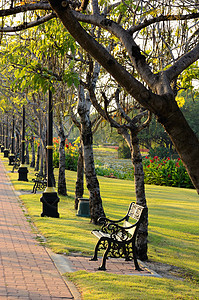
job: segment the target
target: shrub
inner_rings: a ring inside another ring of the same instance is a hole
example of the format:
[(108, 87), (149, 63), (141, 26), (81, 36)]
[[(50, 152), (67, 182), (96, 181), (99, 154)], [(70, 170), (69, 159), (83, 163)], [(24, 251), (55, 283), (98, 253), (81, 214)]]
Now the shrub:
[(193, 185), (184, 166), (182, 162), (179, 158), (176, 160), (171, 160), (169, 156), (165, 159), (160, 159), (157, 155), (152, 158), (145, 157), (143, 161), (145, 177), (145, 183), (159, 185), (178, 187), (187, 188), (193, 188)]
[(151, 148), (149, 151), (149, 156), (152, 157), (157, 156), (162, 159), (165, 158), (169, 157), (174, 153), (172, 152), (167, 148), (162, 146), (157, 146), (159, 147)]
[[(78, 155), (79, 155), (78, 150), (78, 141), (74, 143), (74, 145), (73, 146), (70, 142), (69, 144), (67, 139), (66, 138), (65, 149), (65, 168), (68, 170), (77, 171), (77, 167)], [(53, 159), (53, 163), (54, 167), (58, 168), (59, 166), (59, 152), (57, 142), (58, 141), (54, 139), (54, 146)]]

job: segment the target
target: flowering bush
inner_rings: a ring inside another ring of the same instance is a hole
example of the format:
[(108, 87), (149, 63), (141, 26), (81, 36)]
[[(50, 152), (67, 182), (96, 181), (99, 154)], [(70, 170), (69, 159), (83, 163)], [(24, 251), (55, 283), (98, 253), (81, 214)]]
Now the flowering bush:
[[(168, 157), (166, 159), (162, 159), (157, 156), (152, 157), (154, 158), (147, 157), (143, 158), (143, 165), (145, 176), (145, 184), (151, 184), (168, 186), (188, 188), (193, 188), (192, 183), (182, 162), (181, 159), (173, 160)], [(132, 162), (129, 160), (118, 159), (112, 158), (108, 155), (108, 159), (103, 157), (99, 157), (95, 160), (96, 174), (102, 176), (108, 176), (112, 177), (111, 174), (115, 177), (121, 179), (134, 180), (134, 174)]]
[[(66, 138), (65, 145), (65, 166), (67, 170), (77, 171), (77, 167), (78, 155), (79, 155), (78, 150), (78, 140), (75, 141), (73, 145), (70, 142), (69, 144), (67, 139)], [(59, 140), (56, 138), (54, 138), (53, 141), (54, 148), (53, 155), (53, 163), (54, 167), (59, 167)]]
[(157, 156), (152, 157), (154, 158), (144, 157), (143, 162), (145, 177), (145, 183), (150, 184), (161, 185), (177, 187), (189, 188), (193, 188), (193, 185), (184, 166), (182, 162), (179, 158), (176, 160), (171, 160), (170, 157), (169, 157), (165, 159), (161, 159)]

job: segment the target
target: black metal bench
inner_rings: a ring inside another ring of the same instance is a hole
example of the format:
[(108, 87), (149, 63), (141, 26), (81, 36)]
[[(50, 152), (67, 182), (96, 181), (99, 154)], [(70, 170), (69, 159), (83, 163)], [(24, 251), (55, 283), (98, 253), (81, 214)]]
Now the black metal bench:
[(36, 178), (33, 178), (32, 180), (34, 183), (32, 193), (34, 193), (35, 194), (37, 190), (37, 189), (41, 190), (45, 189), (47, 185), (47, 181), (46, 176), (44, 176), (38, 173), (35, 173)]
[[(145, 208), (132, 202), (130, 205), (126, 216), (119, 220), (114, 221), (104, 217), (99, 218), (99, 222), (103, 224), (101, 230), (93, 230), (91, 233), (95, 235), (99, 239), (95, 247), (94, 255), (91, 261), (96, 261), (97, 257), (98, 251), (102, 249), (105, 250), (103, 257), (101, 267), (100, 265), (99, 270), (106, 270), (106, 261), (108, 257), (120, 258), (125, 258), (126, 261), (134, 260), (135, 270), (142, 270), (139, 266), (137, 261), (136, 248), (135, 244), (137, 232), (140, 225), (147, 210), (147, 208)], [(134, 224), (129, 223), (129, 219), (134, 220)], [(123, 225), (118, 224), (123, 221)]]
[(14, 173), (15, 168), (17, 170), (18, 170), (20, 165), (21, 164), (20, 159), (17, 155), (13, 160), (12, 164), (10, 164), (14, 166), (13, 167), (11, 172)]

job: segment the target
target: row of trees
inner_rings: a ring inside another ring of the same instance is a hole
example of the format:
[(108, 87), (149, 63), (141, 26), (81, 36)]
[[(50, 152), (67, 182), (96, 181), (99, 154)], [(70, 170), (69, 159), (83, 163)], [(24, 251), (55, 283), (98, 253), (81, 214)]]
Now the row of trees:
[[(138, 135), (150, 122), (153, 113), (171, 139), (177, 151), (184, 163), (195, 187), (199, 192), (199, 160), (198, 155), (199, 145), (198, 138), (188, 124), (178, 105), (179, 99), (178, 93), (188, 88), (193, 88), (191, 79), (196, 78), (198, 74), (197, 61), (199, 57), (199, 45), (197, 41), (198, 32), (197, 28), (198, 4), (192, 1), (123, 1), (116, 3), (106, 3), (97, 0), (85, 1), (79, 4), (75, 1), (56, 1), (50, 0), (51, 7), (47, 2), (42, 1), (32, 2), (10, 1), (10, 7), (6, 0), (1, 11), (2, 21), (0, 32), (16, 32), (15, 36), (1, 36), (2, 73), (1, 78), (3, 85), (1, 95), (16, 105), (23, 98), (40, 121), (38, 126), (40, 137), (45, 131), (44, 119), (42, 111), (46, 101), (45, 94), (49, 89), (53, 90), (58, 131), (61, 140), (60, 147), (60, 180), (64, 177), (63, 160), (64, 156), (63, 145), (66, 135), (64, 125), (69, 115), (80, 131), (82, 154), (87, 183), (90, 195), (91, 220), (96, 223), (99, 216), (103, 216), (104, 212), (97, 178), (95, 172), (92, 148), (93, 134), (103, 118), (126, 140), (129, 147), (135, 171), (136, 200), (138, 204), (146, 206), (142, 160), (139, 148)], [(140, 231), (138, 242), (139, 255), (142, 260), (147, 257), (147, 226), (148, 222), (146, 218)], [(82, 194), (82, 172), (78, 171), (77, 189)], [(21, 24), (16, 24), (15, 14), (23, 13)], [(97, 111), (96, 118), (91, 120), (90, 115), (91, 107)], [(41, 139), (45, 148), (45, 138)]]

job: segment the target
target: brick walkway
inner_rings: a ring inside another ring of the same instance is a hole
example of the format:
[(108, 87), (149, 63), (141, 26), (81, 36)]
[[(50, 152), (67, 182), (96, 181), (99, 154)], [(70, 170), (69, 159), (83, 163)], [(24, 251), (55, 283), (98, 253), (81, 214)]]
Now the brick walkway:
[[(133, 261), (125, 261), (124, 259), (114, 258), (110, 258), (107, 260), (106, 267), (106, 273), (110, 273), (122, 275), (128, 275), (151, 276), (156, 276), (158, 275), (154, 272), (148, 269), (144, 264), (140, 263), (139, 264), (140, 268), (141, 267), (142, 271), (139, 271), (135, 270)], [(102, 258), (99, 257), (98, 261), (90, 261), (90, 257), (85, 257), (79, 256), (73, 255), (75, 256), (67, 256), (67, 260), (68, 259), (70, 264), (73, 271), (84, 270), (88, 271), (89, 272), (103, 272), (98, 270), (99, 265), (100, 266)]]
[(30, 226), (24, 215), (20, 206), (20, 203), (13, 190), (11, 183), (6, 175), (4, 167), (0, 160), (0, 300), (6, 299), (13, 300), (18, 299), (45, 300), (74, 299), (69, 288), (61, 276), (50, 257), (45, 248), (37, 242)]

